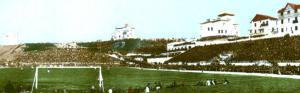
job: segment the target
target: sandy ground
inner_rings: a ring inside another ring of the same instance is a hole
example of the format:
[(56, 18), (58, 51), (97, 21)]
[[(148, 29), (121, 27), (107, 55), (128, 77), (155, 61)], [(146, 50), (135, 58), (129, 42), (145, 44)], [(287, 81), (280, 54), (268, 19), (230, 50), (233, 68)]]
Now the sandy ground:
[(0, 46), (0, 60), (7, 60), (5, 61), (9, 60), (13, 60), (15, 57), (17, 55), (21, 53), (22, 49), (21, 50), (22, 45), (6, 45), (4, 46)]

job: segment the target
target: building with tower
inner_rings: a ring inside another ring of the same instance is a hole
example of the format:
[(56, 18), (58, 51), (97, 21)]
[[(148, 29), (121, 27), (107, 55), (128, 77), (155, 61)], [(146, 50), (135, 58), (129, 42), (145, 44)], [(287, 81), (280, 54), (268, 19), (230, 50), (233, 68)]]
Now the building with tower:
[(115, 31), (112, 36), (112, 39), (115, 40), (130, 39), (132, 39), (137, 38), (134, 31), (135, 31), (135, 28), (130, 26), (127, 24), (126, 23), (123, 27), (119, 27), (115, 28)]
[(201, 37), (219, 36), (238, 36), (239, 34), (239, 26), (234, 20), (234, 14), (224, 12), (224, 13), (219, 14), (217, 18), (215, 19), (207, 19), (205, 22), (201, 23)]

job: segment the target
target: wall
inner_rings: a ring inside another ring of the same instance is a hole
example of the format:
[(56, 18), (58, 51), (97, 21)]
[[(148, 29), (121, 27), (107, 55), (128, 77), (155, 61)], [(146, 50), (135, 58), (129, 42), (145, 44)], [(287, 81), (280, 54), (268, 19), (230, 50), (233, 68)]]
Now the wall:
[(166, 61), (172, 58), (173, 57), (161, 57), (159, 58), (147, 58), (147, 62), (151, 64), (160, 63), (162, 64)]

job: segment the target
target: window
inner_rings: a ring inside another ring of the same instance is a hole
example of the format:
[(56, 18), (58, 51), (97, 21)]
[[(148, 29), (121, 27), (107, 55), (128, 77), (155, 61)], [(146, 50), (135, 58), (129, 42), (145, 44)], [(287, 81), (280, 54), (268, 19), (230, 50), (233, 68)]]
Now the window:
[(263, 33), (264, 31), (264, 29), (259, 29), (259, 33)]
[(285, 23), (284, 22), (283, 18), (282, 20), (281, 18), (281, 24)]
[(281, 32), (284, 32), (284, 28), (281, 28)]
[(290, 23), (290, 18), (288, 18), (288, 23)]
[(293, 23), (298, 23), (298, 17), (295, 17), (295, 20), (293, 20)]
[(256, 29), (255, 32), (253, 33), (256, 33)]
[(290, 14), (290, 11), (287, 11), (287, 14)]
[(256, 23), (254, 25), (256, 28)]
[(210, 31), (210, 28), (208, 28), (208, 31)]
[(283, 12), (281, 12), (280, 15), (283, 16)]
[(298, 26), (295, 26), (295, 30), (297, 31), (298, 30)]
[(213, 31), (213, 27), (211, 27), (211, 31)]
[(250, 30), (250, 33), (252, 33), (252, 30)]
[(295, 9), (295, 13), (298, 13), (298, 9)]
[(225, 33), (227, 33), (227, 30), (225, 30)]

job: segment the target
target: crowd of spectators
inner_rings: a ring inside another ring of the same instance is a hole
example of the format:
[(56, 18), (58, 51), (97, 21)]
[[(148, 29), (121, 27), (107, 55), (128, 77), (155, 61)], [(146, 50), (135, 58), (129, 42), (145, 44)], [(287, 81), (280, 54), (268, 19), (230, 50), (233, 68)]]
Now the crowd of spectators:
[(169, 62), (192, 62), (205, 61), (209, 60), (225, 51), (231, 51), (233, 52), (233, 56), (232, 60), (235, 61), (243, 61), (264, 60), (299, 60), (300, 58), (300, 48), (298, 47), (300, 44), (300, 38), (299, 36), (296, 36), (292, 37), (275, 38), (259, 40), (252, 41), (248, 41), (236, 43), (224, 44), (205, 46), (201, 46), (191, 49), (184, 53), (169, 60)]
[(99, 52), (90, 51), (89, 49), (85, 48), (74, 48), (70, 49), (66, 48), (53, 48), (55, 49), (50, 49), (43, 51), (37, 51), (25, 52), (22, 54), (17, 56), (16, 60), (14, 61), (21, 62), (50, 62), (48, 63), (55, 62), (72, 62), (91, 63), (100, 63), (111, 62), (112, 60), (106, 54)]
[(127, 66), (134, 67), (148, 68), (161, 69), (167, 69), (184, 70), (191, 70), (208, 71), (216, 71), (233, 72), (238, 72), (255, 73), (263, 73), (276, 74), (293, 75), (300, 75), (300, 66), (289, 66), (291, 65), (283, 66), (260, 66), (256, 65), (250, 66), (244, 66), (226, 65), (176, 65), (158, 64), (152, 65), (145, 63), (139, 63), (141, 64), (137, 64), (131, 65), (127, 64)]
[[(300, 66), (284, 66), (280, 67), (266, 66), (233, 66), (217, 65), (199, 66), (179, 66), (181, 65), (174, 66), (168, 65), (164, 65), (159, 68), (172, 69), (179, 69), (192, 70), (209, 71), (218, 71), (235, 72), (239, 72), (256, 73), (265, 73), (278, 74), (295, 75), (300, 75)], [(158, 67), (153, 67), (156, 68)]]

